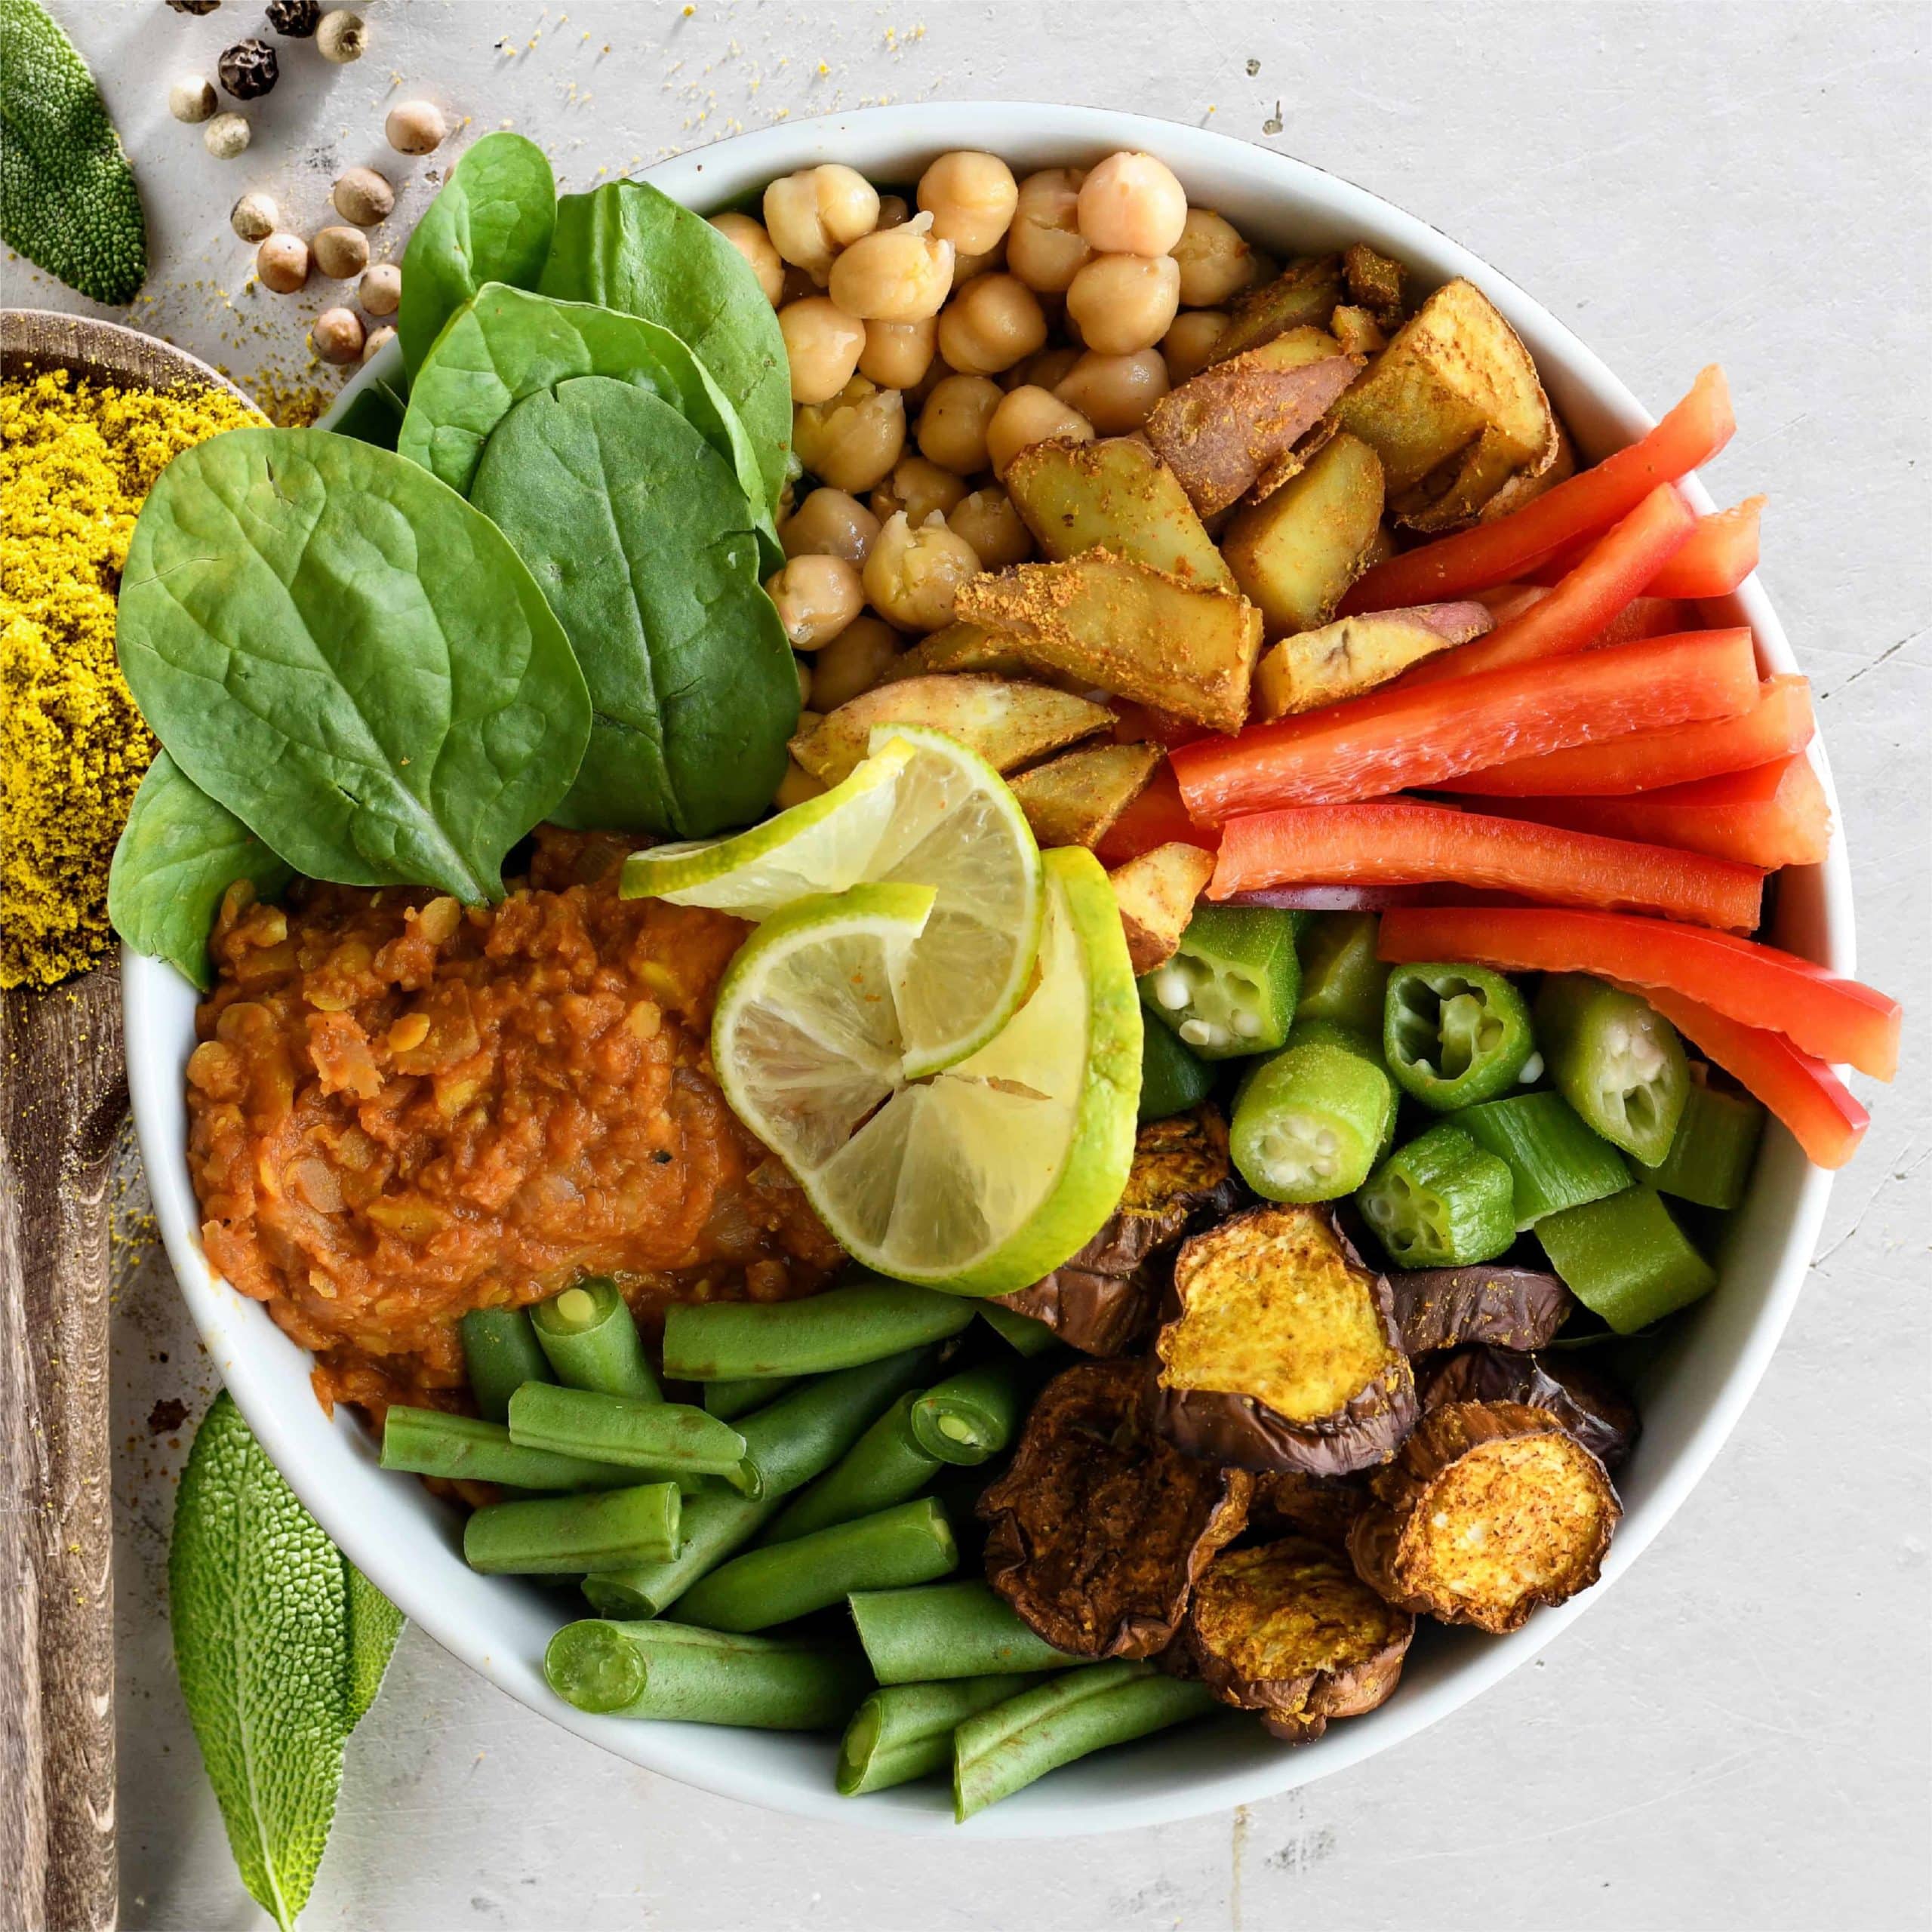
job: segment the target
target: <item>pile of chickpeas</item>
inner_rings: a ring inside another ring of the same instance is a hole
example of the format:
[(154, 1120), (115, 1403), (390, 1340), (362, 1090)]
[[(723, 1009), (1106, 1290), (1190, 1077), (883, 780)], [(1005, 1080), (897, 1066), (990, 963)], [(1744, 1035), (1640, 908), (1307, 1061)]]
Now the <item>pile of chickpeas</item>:
[[(993, 154), (961, 150), (940, 155), (918, 181), (915, 210), (844, 165), (824, 164), (774, 180), (764, 193), (761, 223), (743, 213), (719, 215), (712, 223), (743, 254), (775, 308), (789, 360), (795, 449), (811, 486), (787, 499), (779, 531), (788, 562), (767, 583), (795, 650), (808, 715), (821, 715), (876, 685), (911, 640), (949, 623), (958, 585), (976, 573), (1025, 561), (1034, 544), (1001, 481), (1016, 454), (1040, 440), (1131, 434), (1163, 395), (1202, 368), (1229, 319), (1223, 304), (1276, 270), (1220, 214), (1190, 207), (1174, 172), (1146, 153), (1116, 152), (1090, 170), (1051, 168), (1019, 178)], [(795, 768), (786, 786), (802, 795), (812, 783)]]

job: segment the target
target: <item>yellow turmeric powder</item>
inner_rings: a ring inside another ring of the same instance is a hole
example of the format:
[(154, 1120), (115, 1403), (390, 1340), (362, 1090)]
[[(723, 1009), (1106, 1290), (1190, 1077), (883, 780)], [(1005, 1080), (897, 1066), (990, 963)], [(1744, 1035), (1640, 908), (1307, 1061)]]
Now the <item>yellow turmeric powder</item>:
[(180, 451), (219, 432), (261, 420), (234, 397), (202, 388), (155, 392), (97, 385), (57, 371), (0, 382), (0, 988), (48, 986), (94, 963), (111, 943), (105, 903), (109, 860), (155, 746), (119, 672), (113, 647), (118, 582), (140, 503), (163, 468)]

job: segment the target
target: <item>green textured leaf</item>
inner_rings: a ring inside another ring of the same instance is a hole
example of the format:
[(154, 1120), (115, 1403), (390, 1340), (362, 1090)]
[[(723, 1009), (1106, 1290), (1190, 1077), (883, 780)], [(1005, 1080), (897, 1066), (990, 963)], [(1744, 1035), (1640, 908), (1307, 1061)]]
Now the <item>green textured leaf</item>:
[(98, 90), (72, 43), (36, 0), (0, 0), (0, 239), (68, 285), (98, 302), (118, 306), (131, 300), (145, 279), (147, 266), (144, 216), (134, 177)]
[(348, 1657), (347, 1725), (352, 1730), (373, 1704), (379, 1692), (405, 1621), (401, 1612), (352, 1564), (343, 1559), (347, 1583), (349, 1642)]

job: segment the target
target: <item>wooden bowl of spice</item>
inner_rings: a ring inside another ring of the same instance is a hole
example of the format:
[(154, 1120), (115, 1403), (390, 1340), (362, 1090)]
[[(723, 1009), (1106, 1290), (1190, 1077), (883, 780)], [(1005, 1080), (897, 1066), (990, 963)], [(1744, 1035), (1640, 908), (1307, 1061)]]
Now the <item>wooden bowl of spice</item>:
[(113, 628), (119, 573), (143, 497), (173, 456), (219, 431), (261, 420), (249, 399), (216, 371), (183, 351), (118, 325), (43, 310), (0, 309), (0, 1569), (17, 1614), (0, 1618), (0, 1758), (19, 1773), (12, 1800), (35, 1823), (5, 1882), (34, 1924), (110, 1927), (116, 1920), (109, 1392), (107, 1194), (111, 1158), (126, 1106), (118, 986), (106, 910), (108, 862), (154, 746), (115, 663)]

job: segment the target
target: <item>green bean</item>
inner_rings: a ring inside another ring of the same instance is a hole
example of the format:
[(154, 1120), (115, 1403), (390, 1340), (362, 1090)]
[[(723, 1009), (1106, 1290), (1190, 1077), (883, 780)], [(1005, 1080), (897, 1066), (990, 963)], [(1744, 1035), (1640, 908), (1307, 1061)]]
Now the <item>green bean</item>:
[(660, 1481), (608, 1491), (492, 1504), (472, 1512), (464, 1527), (464, 1555), (471, 1567), (486, 1573), (565, 1575), (622, 1570), (674, 1555), (679, 1547), (680, 1496), (675, 1484)]
[(797, 1386), (799, 1378), (792, 1376), (712, 1381), (705, 1385), (702, 1403), (707, 1412), (724, 1420), (733, 1420), (775, 1400)]
[(1023, 1357), (1034, 1358), (1053, 1348), (1060, 1339), (1054, 1329), (1044, 1322), (989, 1301), (980, 1303), (978, 1312), (986, 1323)]
[(1657, 1192), (1640, 1184), (1614, 1195), (1555, 1214), (1538, 1223), (1536, 1232), (1556, 1272), (1580, 1302), (1620, 1334), (1633, 1334), (1711, 1292), (1716, 1284), (1715, 1272), (1683, 1232)]
[(994, 1675), (940, 1682), (894, 1686), (875, 1690), (854, 1712), (841, 1739), (836, 1777), (837, 1789), (845, 1796), (863, 1795), (943, 1771), (952, 1760), (954, 1729), (964, 1720), (1013, 1696), (1026, 1686), (1028, 1679), (1017, 1675)]
[(872, 1276), (801, 1301), (768, 1303), (718, 1302), (674, 1306), (667, 1312), (663, 1358), (667, 1376), (704, 1381), (823, 1373), (863, 1364), (960, 1333), (971, 1321), (979, 1305), (973, 1300)]
[(1027, 1402), (1021, 1364), (1009, 1358), (986, 1363), (955, 1374), (916, 1398), (911, 1406), (910, 1425), (914, 1441), (930, 1454), (947, 1463), (974, 1467), (1006, 1448), (1018, 1428)]
[(528, 1381), (547, 1382), (552, 1379), (546, 1358), (538, 1344), (528, 1314), (521, 1307), (471, 1309), (461, 1318), (460, 1332), (470, 1390), (481, 1416), (498, 1423), (506, 1420), (509, 1399), (516, 1389)]
[(740, 1555), (703, 1578), (680, 1601), (681, 1617), (697, 1625), (736, 1631), (756, 1631), (827, 1607), (854, 1591), (924, 1583), (948, 1574), (957, 1565), (957, 1548), (945, 1512), (934, 1500), (925, 1497)]
[(1548, 1215), (1617, 1193), (1630, 1184), (1630, 1174), (1619, 1151), (1589, 1128), (1559, 1094), (1546, 1091), (1521, 1094), (1461, 1109), (1454, 1123), (1484, 1149), (1502, 1159), (1512, 1172), (1514, 1214), (1518, 1230), (1531, 1228)]
[(745, 1471), (746, 1441), (737, 1430), (697, 1407), (660, 1401), (639, 1402), (590, 1390), (531, 1383), (511, 1398), (509, 1427), (514, 1444), (626, 1466), (672, 1479), (706, 1475), (724, 1475), (737, 1487), (749, 1489), (752, 1480)]
[(1337, 912), (1313, 915), (1297, 937), (1302, 974), (1297, 1019), (1331, 1021), (1379, 1039), (1383, 1029), (1386, 987), (1390, 969), (1377, 958), (1379, 917), (1373, 912)]
[(512, 1444), (506, 1425), (442, 1411), (395, 1405), (386, 1411), (380, 1458), (382, 1468), (456, 1480), (492, 1482), (530, 1491), (631, 1487), (638, 1482), (636, 1470)]
[(567, 1625), (551, 1639), (544, 1660), (545, 1677), (555, 1692), (577, 1709), (620, 1716), (786, 1730), (826, 1730), (842, 1724), (870, 1681), (862, 1658), (848, 1644), (817, 1638), (772, 1638), (726, 1633), (673, 1623), (586, 1620)]
[(979, 1580), (964, 1580), (926, 1587), (856, 1592), (849, 1602), (860, 1638), (879, 1683), (889, 1685), (952, 1679), (995, 1673), (1033, 1672), (1064, 1669), (1084, 1660), (1056, 1648), (1037, 1634), (988, 1585)]
[(1169, 1118), (1199, 1104), (1211, 1092), (1216, 1079), (1216, 1070), (1183, 1045), (1176, 1033), (1163, 1026), (1143, 1026), (1141, 1081), (1137, 1117), (1140, 1123)]
[(569, 1388), (595, 1391), (645, 1403), (662, 1400), (661, 1389), (646, 1358), (637, 1325), (621, 1293), (608, 1278), (589, 1278), (530, 1309), (534, 1335), (558, 1382)]
[(1721, 1091), (1694, 1081), (1687, 1094), (1686, 1106), (1667, 1153), (1661, 1161), (1645, 1169), (1644, 1178), (1660, 1192), (1718, 1211), (1736, 1207), (1746, 1190), (1764, 1119), (1764, 1109), (1749, 1097)]
[(797, 1495), (763, 1534), (766, 1545), (784, 1542), (831, 1525), (874, 1513), (917, 1496), (943, 1465), (941, 1459), (929, 1453), (915, 1440), (909, 1418), (912, 1404), (922, 1398), (909, 1392), (900, 1397), (834, 1467)]
[(955, 1817), (961, 1822), (1053, 1770), (1099, 1749), (1134, 1740), (1215, 1709), (1216, 1700), (1201, 1683), (1164, 1675), (1149, 1662), (1118, 1660), (1093, 1664), (1041, 1683), (962, 1721), (954, 1734)]

